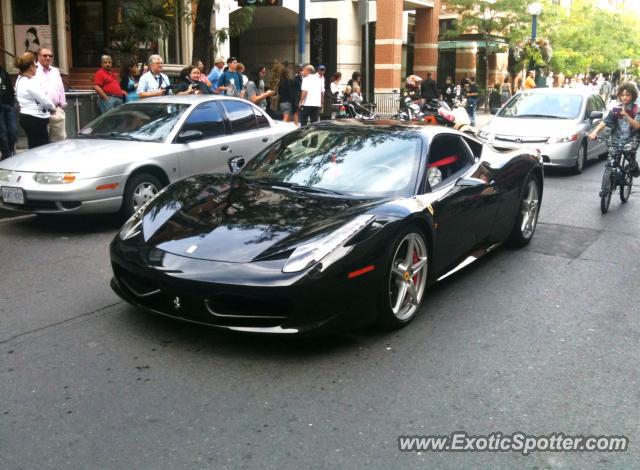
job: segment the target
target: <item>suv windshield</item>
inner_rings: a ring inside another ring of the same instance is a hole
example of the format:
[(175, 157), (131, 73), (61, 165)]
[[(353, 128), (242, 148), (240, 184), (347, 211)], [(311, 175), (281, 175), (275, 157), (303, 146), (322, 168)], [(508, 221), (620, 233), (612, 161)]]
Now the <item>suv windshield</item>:
[(173, 128), (176, 122), (189, 106), (188, 104), (159, 103), (131, 103), (111, 110), (93, 121), (80, 131), (79, 137), (92, 138), (104, 138), (122, 140), (135, 140), (153, 142), (160, 142), (164, 141)]
[(246, 180), (288, 187), (294, 190), (313, 190), (330, 194), (338, 193), (356, 197), (409, 197), (415, 188), (422, 145), (422, 140), (417, 132), (401, 129), (335, 128), (312, 128), (298, 130), (286, 135), (252, 159), (240, 173)]
[(521, 92), (505, 105), (497, 115), (501, 117), (514, 118), (535, 118), (546, 119), (550, 118), (565, 119), (577, 119), (580, 115), (583, 98), (581, 95), (573, 94), (565, 94), (557, 93), (549, 94), (525, 92)]

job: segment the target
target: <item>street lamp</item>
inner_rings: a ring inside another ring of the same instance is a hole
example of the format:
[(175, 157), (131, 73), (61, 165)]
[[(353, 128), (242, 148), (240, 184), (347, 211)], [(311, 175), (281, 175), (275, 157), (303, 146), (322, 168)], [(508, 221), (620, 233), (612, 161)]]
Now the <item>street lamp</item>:
[[(528, 6), (528, 12), (532, 17), (532, 26), (531, 39), (533, 45), (536, 41), (537, 31), (537, 19), (538, 15), (542, 12), (542, 4), (538, 2), (534, 2)], [(536, 81), (539, 80), (539, 72), (538, 67), (535, 67), (536, 77)], [(534, 68), (533, 60), (531, 60), (529, 64), (529, 70), (533, 70)]]

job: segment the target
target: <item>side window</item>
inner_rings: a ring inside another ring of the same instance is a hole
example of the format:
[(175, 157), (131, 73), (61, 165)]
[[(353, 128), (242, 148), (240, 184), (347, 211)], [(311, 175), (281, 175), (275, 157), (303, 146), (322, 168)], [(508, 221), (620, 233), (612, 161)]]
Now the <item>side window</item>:
[(270, 127), (269, 122), (265, 115), (261, 112), (257, 110), (254, 110), (258, 122), (258, 126), (261, 128), (266, 128)]
[(595, 101), (595, 110), (598, 111), (604, 111), (606, 106), (605, 105), (604, 101), (601, 96), (597, 95), (594, 95), (593, 97)]
[(483, 147), (483, 145), (479, 142), (470, 138), (464, 137), (463, 140), (467, 143), (473, 154), (474, 159), (478, 159), (481, 158), (482, 151)]
[(592, 96), (590, 96), (587, 101), (587, 103), (585, 117), (587, 120), (591, 114), (592, 111), (596, 110), (596, 109), (594, 105), (594, 97)]
[(194, 130), (202, 131), (204, 139), (225, 135), (224, 119), (216, 102), (210, 101), (201, 104), (191, 112), (184, 124), (181, 131)]
[(258, 128), (258, 123), (252, 107), (248, 104), (240, 101), (234, 101), (230, 100), (223, 103), (229, 117), (231, 124), (232, 132), (235, 133), (250, 131)]
[(461, 137), (456, 135), (440, 134), (434, 138), (430, 144), (429, 148), (427, 164), (427, 175), (437, 169), (438, 177), (435, 181), (439, 182), (433, 187), (438, 187), (451, 181), (474, 163), (474, 159)]

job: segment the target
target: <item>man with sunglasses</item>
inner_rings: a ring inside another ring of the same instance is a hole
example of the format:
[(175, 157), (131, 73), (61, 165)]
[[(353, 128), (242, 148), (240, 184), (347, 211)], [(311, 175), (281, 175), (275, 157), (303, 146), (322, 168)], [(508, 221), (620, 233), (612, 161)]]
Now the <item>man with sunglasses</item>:
[(53, 54), (51, 50), (44, 47), (40, 47), (38, 53), (38, 59), (35, 78), (39, 80), (45, 93), (49, 97), (56, 107), (55, 114), (53, 111), (49, 120), (49, 138), (51, 142), (62, 140), (66, 139), (65, 118), (65, 113), (63, 109), (67, 105), (64, 87), (60, 73), (57, 68), (52, 66)]

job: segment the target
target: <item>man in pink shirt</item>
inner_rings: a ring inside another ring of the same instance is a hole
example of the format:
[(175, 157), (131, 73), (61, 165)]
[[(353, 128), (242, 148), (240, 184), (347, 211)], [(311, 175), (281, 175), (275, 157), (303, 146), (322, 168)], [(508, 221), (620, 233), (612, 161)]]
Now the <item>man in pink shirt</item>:
[(35, 78), (39, 80), (43, 90), (56, 107), (55, 115), (52, 111), (49, 121), (49, 137), (51, 142), (66, 139), (65, 120), (65, 113), (63, 109), (67, 105), (64, 87), (59, 70), (51, 65), (53, 56), (52, 51), (46, 47), (41, 47), (38, 52), (38, 60)]

